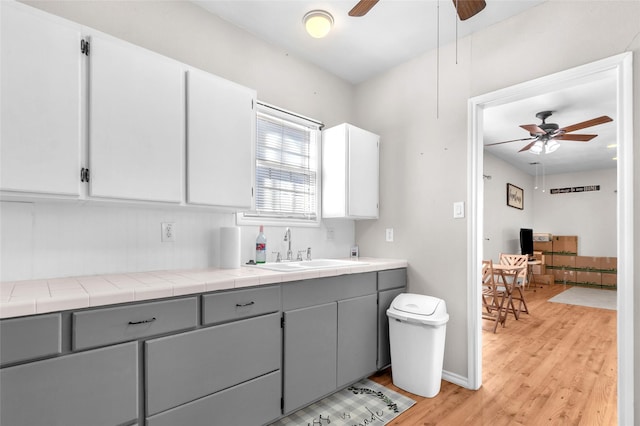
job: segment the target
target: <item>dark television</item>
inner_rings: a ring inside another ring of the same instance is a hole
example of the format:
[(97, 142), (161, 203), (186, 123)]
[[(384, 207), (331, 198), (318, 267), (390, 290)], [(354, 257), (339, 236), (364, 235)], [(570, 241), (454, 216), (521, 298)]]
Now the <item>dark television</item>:
[(521, 254), (525, 255), (525, 254), (532, 258), (534, 250), (533, 247), (533, 229), (521, 228), (520, 231), (520, 242)]

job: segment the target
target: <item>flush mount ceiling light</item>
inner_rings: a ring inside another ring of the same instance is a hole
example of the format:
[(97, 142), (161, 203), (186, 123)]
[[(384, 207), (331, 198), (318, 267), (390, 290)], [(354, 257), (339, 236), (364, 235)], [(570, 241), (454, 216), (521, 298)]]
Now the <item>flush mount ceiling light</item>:
[(325, 11), (321, 10), (314, 10), (307, 13), (303, 18), (303, 22), (308, 33), (315, 38), (322, 38), (326, 36), (331, 29), (334, 22), (332, 15)]

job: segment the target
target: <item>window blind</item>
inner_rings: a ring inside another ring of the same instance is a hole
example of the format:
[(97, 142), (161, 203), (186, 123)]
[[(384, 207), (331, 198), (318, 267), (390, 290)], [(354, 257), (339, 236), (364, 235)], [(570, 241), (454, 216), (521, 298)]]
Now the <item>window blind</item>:
[[(284, 113), (272, 114), (262, 111), (257, 114), (256, 179), (256, 208), (255, 215), (263, 217), (290, 218), (309, 220), (316, 220), (318, 215), (318, 142), (319, 126), (312, 122), (306, 123), (297, 117), (290, 120), (282, 117)], [(254, 214), (245, 213), (248, 217)]]

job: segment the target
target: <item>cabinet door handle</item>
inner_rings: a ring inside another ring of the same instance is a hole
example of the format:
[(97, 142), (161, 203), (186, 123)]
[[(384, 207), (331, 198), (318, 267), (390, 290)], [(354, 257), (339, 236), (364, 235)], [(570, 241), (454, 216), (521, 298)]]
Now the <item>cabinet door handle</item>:
[(152, 318), (139, 321), (129, 321), (128, 324), (131, 325), (135, 325), (149, 323), (156, 321), (156, 317), (154, 317)]
[(253, 301), (250, 302), (241, 304), (239, 303), (236, 304), (236, 307), (244, 307), (253, 305), (256, 303)]

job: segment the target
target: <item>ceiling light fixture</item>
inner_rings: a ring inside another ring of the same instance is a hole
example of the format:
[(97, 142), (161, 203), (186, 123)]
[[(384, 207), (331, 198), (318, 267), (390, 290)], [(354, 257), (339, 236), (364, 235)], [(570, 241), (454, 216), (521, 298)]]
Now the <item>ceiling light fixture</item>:
[(332, 28), (334, 21), (332, 15), (325, 11), (321, 10), (313, 10), (304, 15), (303, 22), (308, 33), (315, 38), (322, 38), (326, 36)]
[(557, 141), (553, 140), (549, 140), (545, 145), (545, 154), (548, 154), (553, 152), (557, 150), (560, 146), (560, 145)]
[(539, 140), (535, 142), (535, 143), (529, 150), (532, 154), (539, 155), (542, 151), (544, 144), (541, 140)]

